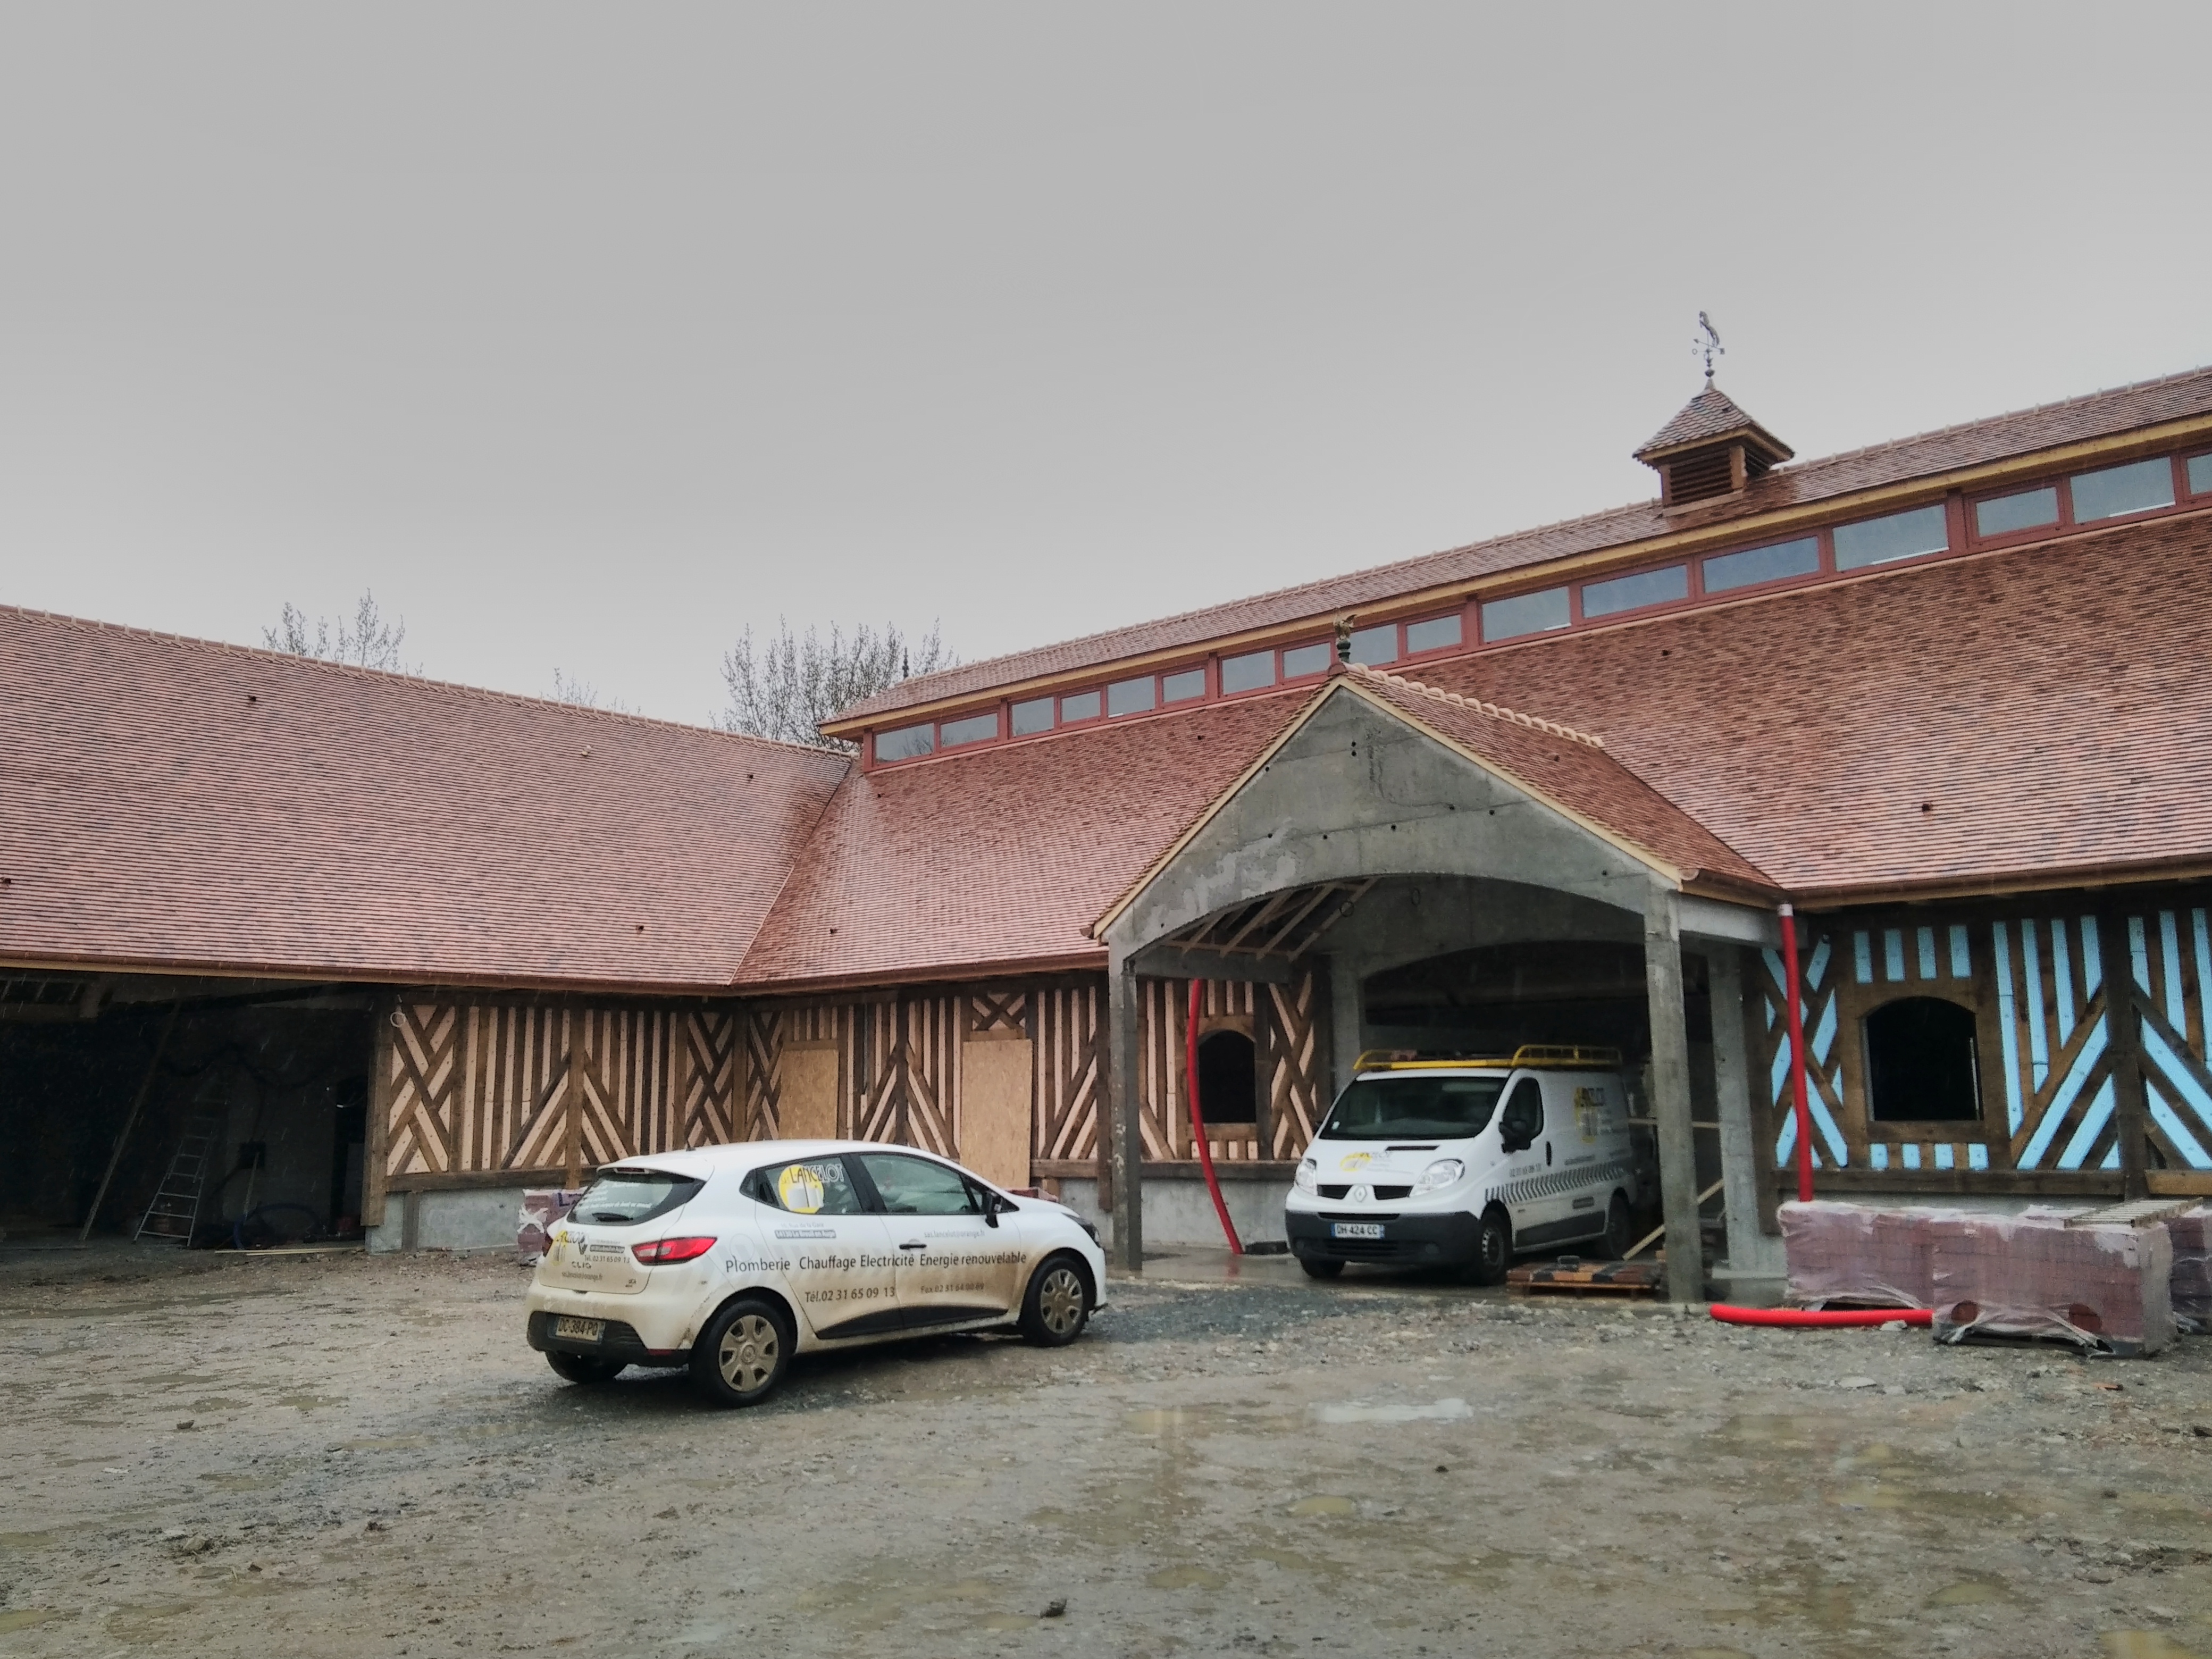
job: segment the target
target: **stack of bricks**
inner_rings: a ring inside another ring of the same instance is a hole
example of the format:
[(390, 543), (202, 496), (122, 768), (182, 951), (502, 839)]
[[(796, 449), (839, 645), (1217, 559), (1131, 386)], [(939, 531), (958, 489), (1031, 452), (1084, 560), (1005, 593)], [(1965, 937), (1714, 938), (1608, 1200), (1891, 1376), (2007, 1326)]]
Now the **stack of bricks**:
[(2177, 1322), (2187, 1321), (2189, 1328), (2199, 1332), (2212, 1331), (2212, 1208), (2199, 1206), (2165, 1223), (2172, 1253), (2170, 1292), (2172, 1309)]
[(2172, 1342), (2175, 1329), (2169, 1290), (2174, 1250), (2166, 1226), (2104, 1224), (2069, 1226), (2061, 1216), (2046, 1212), (2015, 1216), (1952, 1213), (1930, 1219), (1934, 1328), (1936, 1340), (1954, 1342), (1977, 1336), (2048, 1338), (2068, 1341), (2087, 1351), (2130, 1357), (2154, 1354)]
[(1884, 1209), (1840, 1202), (1817, 1200), (1806, 1203), (1786, 1202), (1778, 1206), (1788, 1273), (1786, 1300), (1795, 1307), (1845, 1306), (1926, 1309), (1932, 1305), (1933, 1290), (1929, 1226), (1933, 1220), (1955, 1212), (1927, 1209)]

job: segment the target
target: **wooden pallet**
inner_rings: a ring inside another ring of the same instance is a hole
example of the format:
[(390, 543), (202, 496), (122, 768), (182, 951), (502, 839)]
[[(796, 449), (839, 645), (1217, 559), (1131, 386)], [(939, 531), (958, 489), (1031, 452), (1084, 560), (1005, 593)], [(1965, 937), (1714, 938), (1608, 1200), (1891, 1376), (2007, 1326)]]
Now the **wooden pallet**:
[(1661, 1261), (1622, 1261), (1578, 1265), (1550, 1264), (1512, 1268), (1506, 1276), (1509, 1286), (1525, 1294), (1609, 1295), (1633, 1297), (1664, 1295), (1665, 1267)]

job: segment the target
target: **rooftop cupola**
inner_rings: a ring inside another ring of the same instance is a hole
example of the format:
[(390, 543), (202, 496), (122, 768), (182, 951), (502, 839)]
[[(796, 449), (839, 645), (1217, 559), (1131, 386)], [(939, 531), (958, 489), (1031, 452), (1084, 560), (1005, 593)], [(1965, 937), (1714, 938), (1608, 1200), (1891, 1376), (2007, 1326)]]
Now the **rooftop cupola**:
[(1705, 387), (1652, 438), (1633, 453), (1635, 459), (1654, 468), (1660, 475), (1662, 506), (1673, 507), (1723, 497), (1739, 491), (1775, 465), (1790, 459), (1795, 452), (1754, 421), (1708, 380)]

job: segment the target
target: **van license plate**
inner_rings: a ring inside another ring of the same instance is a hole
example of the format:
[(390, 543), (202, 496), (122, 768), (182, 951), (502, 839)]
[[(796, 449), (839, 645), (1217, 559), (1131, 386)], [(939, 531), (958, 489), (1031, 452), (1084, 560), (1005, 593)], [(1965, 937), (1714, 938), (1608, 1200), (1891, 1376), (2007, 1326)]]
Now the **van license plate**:
[(569, 1316), (556, 1317), (554, 1333), (556, 1338), (598, 1341), (602, 1338), (605, 1323), (604, 1320)]
[(1383, 1237), (1383, 1228), (1380, 1224), (1361, 1223), (1334, 1223), (1331, 1229), (1332, 1237), (1338, 1239), (1358, 1239), (1379, 1240)]

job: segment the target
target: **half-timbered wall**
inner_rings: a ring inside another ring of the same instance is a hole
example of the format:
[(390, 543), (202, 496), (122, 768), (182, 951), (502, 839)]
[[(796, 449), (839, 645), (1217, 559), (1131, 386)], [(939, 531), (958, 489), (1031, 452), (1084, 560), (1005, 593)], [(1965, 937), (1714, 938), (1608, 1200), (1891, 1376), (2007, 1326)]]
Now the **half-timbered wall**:
[[(2120, 1089), (2107, 1003), (2110, 983), (2099, 914), (2078, 896), (1946, 915), (1924, 911), (1817, 921), (1800, 959), (1815, 1167), (1968, 1190), (2094, 1190), (2114, 1182), (2122, 1166)], [(2136, 1018), (2147, 1109), (2143, 1152), (2153, 1191), (2212, 1191), (2212, 1068), (2208, 1068), (2206, 988), (2212, 981), (2212, 933), (2206, 905), (2191, 896), (2152, 903), (2120, 896), (2112, 919), (2128, 955), (2124, 976)], [(1864, 1019), (1900, 996), (1930, 996), (1955, 1003), (1974, 1014), (1981, 1112), (1978, 1123), (1875, 1122), (1868, 1110)], [(1747, 986), (1748, 1015), (1765, 1070), (1764, 1136), (1779, 1169), (1795, 1164), (1782, 957), (1766, 951), (1764, 972)]]
[[(1294, 1161), (1303, 1155), (1328, 1103), (1325, 975), (1303, 963), (1287, 984), (1203, 981), (1200, 1036), (1218, 1029), (1237, 1030), (1253, 1038), (1261, 1087), (1254, 1126), (1207, 1124), (1209, 1154), (1218, 1161)], [(1196, 1157), (1188, 1113), (1185, 1054), (1189, 981), (1145, 979), (1139, 983), (1139, 1099), (1146, 1157), (1178, 1162)]]
[(384, 1189), (575, 1180), (583, 1170), (624, 1157), (731, 1139), (738, 1096), (737, 1015), (731, 1007), (569, 1006), (405, 993), (388, 1009), (380, 1045), (376, 1167)]

